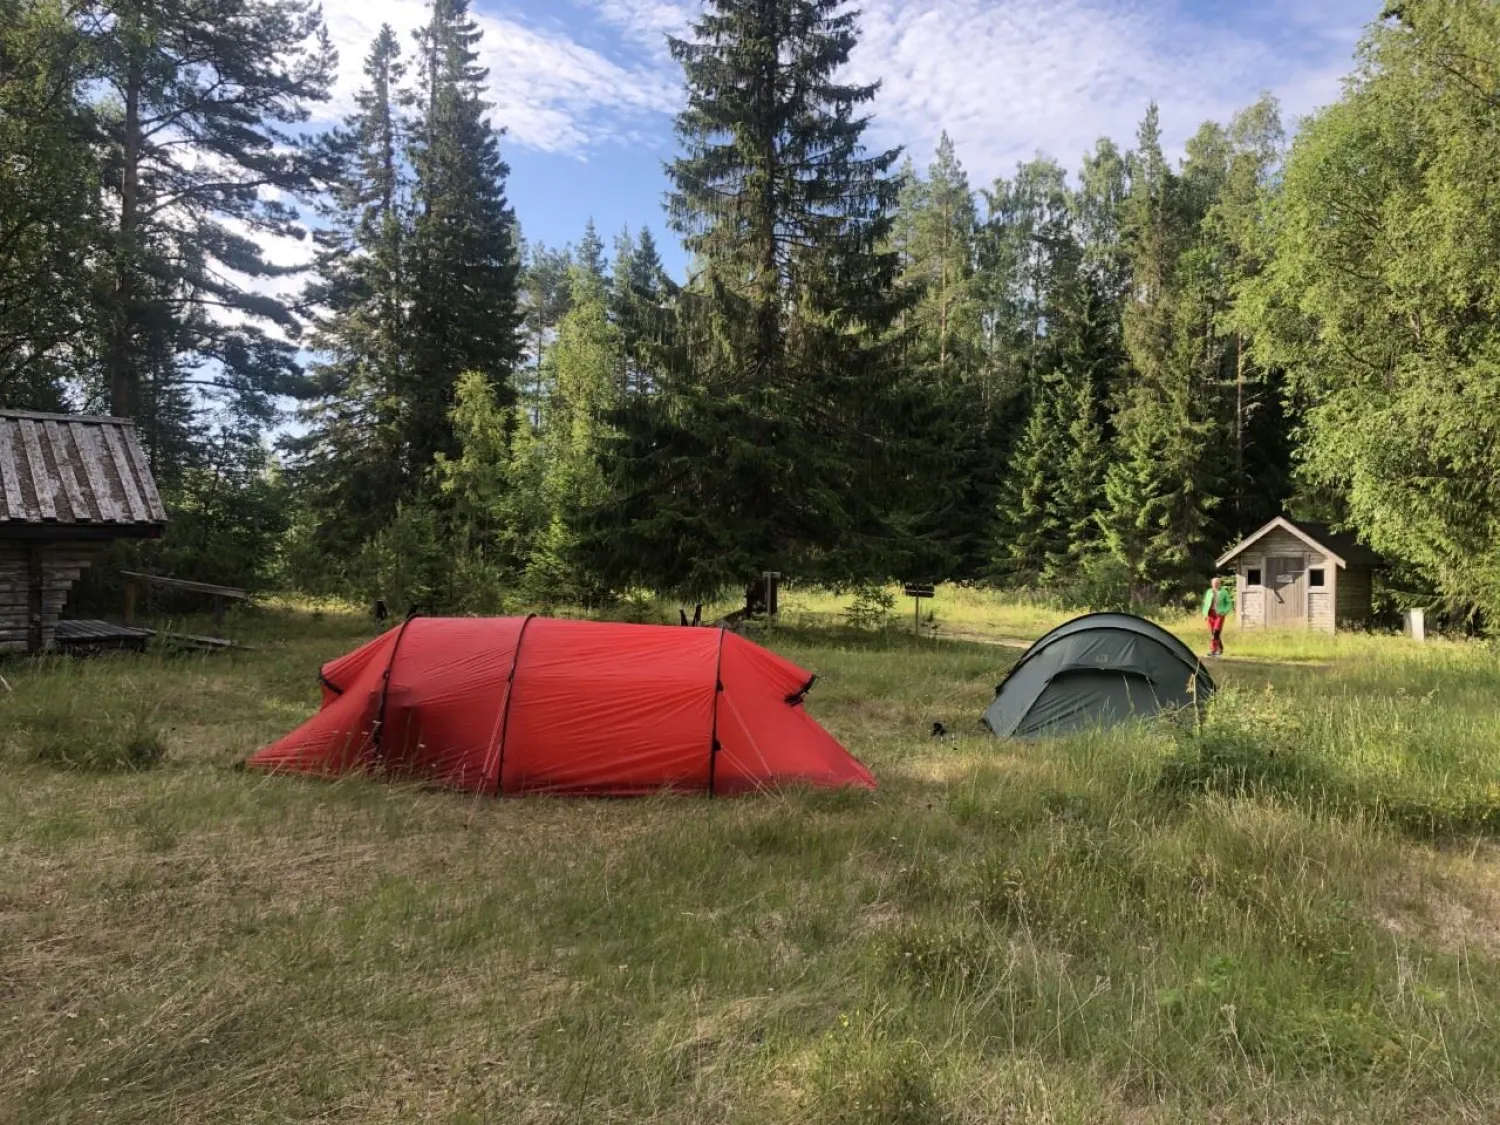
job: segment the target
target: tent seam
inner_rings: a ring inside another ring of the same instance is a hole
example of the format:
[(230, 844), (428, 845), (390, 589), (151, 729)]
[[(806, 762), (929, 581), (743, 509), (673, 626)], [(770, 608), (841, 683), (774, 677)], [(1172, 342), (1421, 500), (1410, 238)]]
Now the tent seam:
[(496, 769), (495, 793), (498, 797), (503, 794), (503, 766), (509, 716), (514, 696), (514, 685), (525, 635), (532, 621), (537, 617), (529, 613), (519, 632), (509, 675), (507, 681), (506, 700), (502, 716), (498, 747), (498, 757)]
[(382, 678), (381, 695), (373, 736), (375, 758), (383, 760), (384, 754), (383, 738), (390, 680), (393, 673), (395, 661), (399, 653), (399, 647), (409, 626), (418, 614), (411, 612), (402, 623), (395, 639), (387, 666)]
[(722, 677), (722, 655), (726, 629), (721, 625), (716, 650), (716, 660), (714, 674), (714, 689), (713, 700), (707, 797), (711, 800), (715, 794), (716, 763), (720, 747), (717, 735), (717, 719), (720, 696), (723, 692)]

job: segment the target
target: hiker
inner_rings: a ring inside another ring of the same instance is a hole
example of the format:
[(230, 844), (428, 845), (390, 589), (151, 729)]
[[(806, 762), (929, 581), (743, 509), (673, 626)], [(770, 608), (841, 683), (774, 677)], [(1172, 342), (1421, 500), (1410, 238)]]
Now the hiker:
[(1209, 655), (1215, 657), (1223, 655), (1222, 631), (1226, 619), (1234, 611), (1233, 593), (1223, 587), (1220, 577), (1213, 577), (1209, 589), (1204, 596), (1202, 606), (1202, 615), (1206, 618), (1211, 635), (1211, 645)]

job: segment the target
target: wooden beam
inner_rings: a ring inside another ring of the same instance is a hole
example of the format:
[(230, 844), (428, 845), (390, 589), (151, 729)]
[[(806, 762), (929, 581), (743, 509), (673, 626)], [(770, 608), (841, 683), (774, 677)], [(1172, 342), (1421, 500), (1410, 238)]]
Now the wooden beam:
[(44, 607), (44, 589), (45, 581), (41, 546), (36, 543), (29, 545), (27, 553), (28, 587), (28, 615), (27, 652), (38, 655), (43, 649)]
[(249, 596), (246, 590), (146, 574), (138, 572), (121, 571), (122, 577), (137, 580), (151, 586), (201, 593), (237, 600), (247, 600)]

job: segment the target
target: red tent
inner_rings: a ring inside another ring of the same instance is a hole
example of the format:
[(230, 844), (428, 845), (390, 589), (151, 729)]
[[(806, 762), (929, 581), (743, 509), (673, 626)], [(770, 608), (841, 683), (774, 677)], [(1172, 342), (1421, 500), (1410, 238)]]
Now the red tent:
[(317, 716), (248, 760), (251, 768), (328, 775), (375, 769), (479, 792), (638, 795), (669, 789), (731, 795), (777, 783), (876, 787), (871, 774), (802, 709), (802, 699), (815, 677), (779, 656), (726, 631), (536, 618), (414, 618), (321, 669), (324, 703)]

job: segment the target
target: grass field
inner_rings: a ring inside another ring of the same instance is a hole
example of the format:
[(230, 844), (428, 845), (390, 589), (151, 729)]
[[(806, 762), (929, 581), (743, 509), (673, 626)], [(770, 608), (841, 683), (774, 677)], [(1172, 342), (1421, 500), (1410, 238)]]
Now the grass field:
[[(1500, 1121), (1500, 932), (1500, 671), (1488, 647), (1382, 638), (1227, 638), (1231, 654), (1255, 658), (1214, 668), (1224, 688), (1200, 731), (1163, 725), (1053, 742), (1004, 743), (981, 736), (976, 719), (1016, 652), (986, 640), (1035, 636), (1067, 613), (943, 590), (937, 623), (968, 641), (838, 629), (834, 599), (792, 596), (784, 626), (760, 638), (820, 674), (808, 706), (881, 779), (878, 793), (629, 801), (491, 800), (356, 781), (319, 783), (241, 773), (232, 765), (315, 708), (317, 666), (373, 632), (356, 616), (270, 611), (236, 623), (256, 652), (6, 665), (0, 717), (0, 1121), (31, 1122), (955, 1122), (1382, 1122)], [(933, 719), (960, 732), (950, 743), (926, 737)]]

